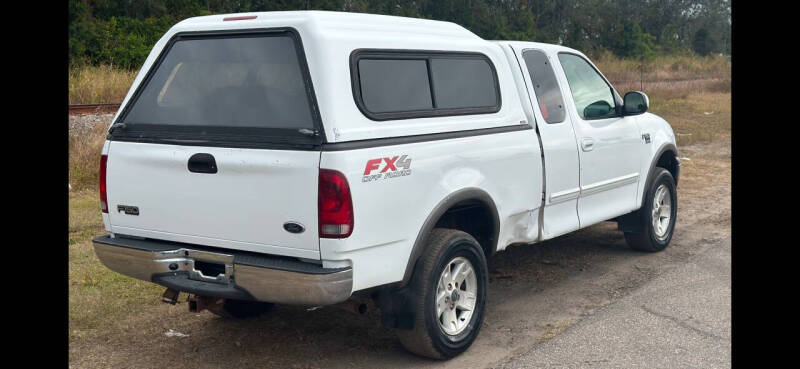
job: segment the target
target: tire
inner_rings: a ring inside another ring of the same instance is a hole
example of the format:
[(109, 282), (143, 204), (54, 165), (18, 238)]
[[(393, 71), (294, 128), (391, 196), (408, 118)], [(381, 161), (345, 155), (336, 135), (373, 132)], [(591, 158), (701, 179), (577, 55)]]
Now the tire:
[(216, 315), (226, 318), (241, 319), (256, 317), (261, 315), (267, 312), (273, 308), (274, 304), (267, 302), (225, 299), (221, 306), (213, 308), (209, 308), (208, 310)]
[[(645, 252), (656, 252), (664, 250), (669, 244), (672, 237), (677, 216), (677, 192), (674, 179), (670, 172), (663, 168), (657, 167), (643, 203), (642, 208), (635, 213), (634, 217), (636, 225), (633, 232), (625, 232), (624, 234), (627, 244), (634, 250)], [(663, 218), (667, 215), (665, 211), (665, 205), (669, 206), (668, 220)], [(655, 215), (660, 218), (658, 225), (653, 221)], [(657, 195), (661, 201), (656, 201)]]
[[(435, 228), (429, 234), (425, 252), (421, 257), (409, 284), (415, 318), (413, 330), (395, 329), (396, 333), (404, 347), (409, 351), (418, 355), (435, 359), (448, 359), (456, 356), (468, 349), (478, 335), (483, 321), (488, 279), (486, 258), (481, 247), (471, 235), (458, 230)], [(446, 265), (450, 273), (463, 274), (457, 269), (470, 265), (472, 272), (450, 279), (444, 274)], [(439, 285), (442, 280), (451, 280), (452, 291), (443, 283), (440, 290)], [(440, 317), (444, 319), (454, 317), (444, 329)], [(468, 307), (474, 301), (472, 310), (460, 310), (460, 307)], [(465, 311), (471, 311), (467, 319)], [(449, 328), (450, 334), (444, 330)], [(437, 292), (439, 296), (437, 307)]]

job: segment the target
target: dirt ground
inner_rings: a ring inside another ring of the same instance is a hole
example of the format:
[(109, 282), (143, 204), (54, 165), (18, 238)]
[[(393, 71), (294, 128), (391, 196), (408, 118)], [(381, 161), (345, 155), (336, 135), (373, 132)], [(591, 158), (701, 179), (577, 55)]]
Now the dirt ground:
[(136, 314), (117, 313), (114, 330), (101, 326), (79, 339), (72, 340), (69, 350), (70, 367), (168, 367), (177, 368), (235, 367), (284, 368), (397, 367), (430, 367), (453, 368), (497, 366), (556, 336), (565, 329), (633, 291), (660, 274), (669, 266), (689, 260), (695, 255), (729, 237), (731, 228), (731, 157), (729, 139), (706, 144), (681, 147), (682, 170), (678, 191), (678, 218), (675, 233), (669, 248), (661, 253), (647, 254), (630, 251), (615, 223), (605, 222), (577, 232), (534, 245), (511, 247), (490, 260), (490, 284), (485, 321), (478, 338), (467, 352), (447, 362), (438, 362), (416, 357), (404, 351), (391, 329), (381, 327), (378, 310), (359, 315), (329, 307), (308, 311), (304, 308), (279, 306), (265, 316), (244, 321), (226, 320), (208, 312), (189, 313), (182, 293), (181, 302), (174, 306), (163, 304)]

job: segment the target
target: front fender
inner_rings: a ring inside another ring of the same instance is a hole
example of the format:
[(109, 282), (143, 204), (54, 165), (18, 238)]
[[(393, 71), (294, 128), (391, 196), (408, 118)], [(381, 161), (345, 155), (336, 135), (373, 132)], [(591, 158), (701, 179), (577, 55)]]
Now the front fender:
[[(652, 113), (645, 113), (640, 116), (638, 121), (641, 133), (650, 135), (651, 141), (646, 147), (645, 154), (645, 160), (642, 160), (642, 168), (641, 173), (648, 174), (644, 181), (640, 180), (637, 192), (637, 200), (636, 209), (640, 208), (643, 203), (644, 197), (652, 179), (652, 175), (657, 165), (659, 158), (665, 153), (669, 151), (678, 159), (678, 153), (675, 136), (671, 126), (662, 118)], [(677, 185), (679, 169), (674, 177)]]

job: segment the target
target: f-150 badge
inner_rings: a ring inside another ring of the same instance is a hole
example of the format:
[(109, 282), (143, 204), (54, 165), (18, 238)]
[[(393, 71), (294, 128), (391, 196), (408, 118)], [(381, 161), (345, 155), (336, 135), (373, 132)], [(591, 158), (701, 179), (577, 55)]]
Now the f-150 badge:
[[(410, 167), (411, 163), (411, 159), (406, 155), (396, 156), (372, 159), (368, 160), (365, 167), (364, 174), (362, 178), (362, 182), (369, 182), (378, 180), (410, 175), (411, 171)], [(374, 170), (379, 172), (373, 174)]]
[(117, 211), (120, 212), (124, 212), (125, 214), (138, 216), (139, 214), (139, 209), (137, 206), (119, 205), (117, 207)]

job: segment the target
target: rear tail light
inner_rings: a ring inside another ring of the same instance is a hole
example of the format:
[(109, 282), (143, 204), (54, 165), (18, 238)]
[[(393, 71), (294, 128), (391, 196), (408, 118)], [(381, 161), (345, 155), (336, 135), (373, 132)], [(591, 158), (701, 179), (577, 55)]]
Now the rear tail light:
[(342, 173), (334, 170), (324, 169), (320, 169), (319, 173), (318, 192), (318, 199), (319, 235), (323, 238), (345, 238), (351, 235), (353, 228), (353, 211), (351, 194), (347, 180)]
[(99, 185), (101, 205), (101, 209), (103, 213), (108, 213), (107, 195), (106, 180), (107, 155), (101, 155), (100, 162), (99, 181)]

